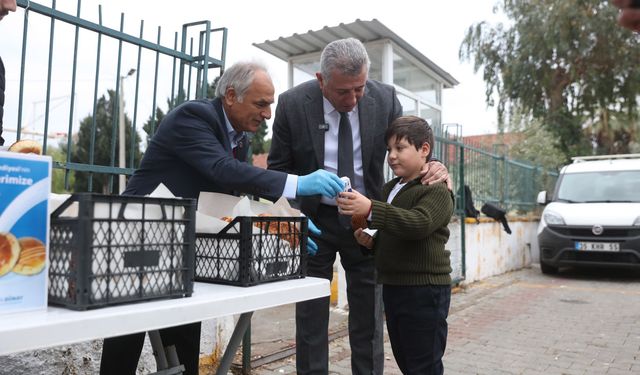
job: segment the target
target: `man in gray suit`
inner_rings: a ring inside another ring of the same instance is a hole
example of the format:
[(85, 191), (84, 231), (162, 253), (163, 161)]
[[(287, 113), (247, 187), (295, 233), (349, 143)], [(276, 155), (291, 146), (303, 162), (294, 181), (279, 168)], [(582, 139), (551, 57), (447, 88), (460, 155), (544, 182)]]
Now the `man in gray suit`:
[[(273, 136), (268, 161), (268, 168), (301, 175), (321, 168), (333, 173), (340, 171), (342, 154), (338, 149), (342, 123), (351, 125), (353, 187), (373, 199), (380, 199), (384, 179), (383, 172), (386, 150), (384, 135), (389, 124), (402, 114), (402, 108), (393, 86), (368, 79), (369, 59), (365, 48), (361, 42), (353, 38), (333, 41), (324, 48), (321, 58), (321, 72), (316, 74), (317, 79), (303, 83), (279, 95), (273, 127)], [(352, 229), (341, 224), (335, 200), (316, 195), (297, 199), (302, 211), (313, 220), (322, 232), (321, 237), (315, 237), (318, 247), (317, 255), (308, 259), (308, 275), (332, 280), (333, 264), (339, 251), (342, 265), (346, 273), (349, 308), (349, 335), (352, 358), (352, 374), (382, 374), (384, 365), (381, 290), (376, 284), (373, 257), (362, 252), (354, 238)], [(298, 303), (296, 307), (296, 356), (298, 374), (328, 374), (328, 343), (329, 297)], [(449, 177), (441, 163), (431, 170), (428, 178), (441, 181)], [(425, 172), (430, 169), (427, 163)]]

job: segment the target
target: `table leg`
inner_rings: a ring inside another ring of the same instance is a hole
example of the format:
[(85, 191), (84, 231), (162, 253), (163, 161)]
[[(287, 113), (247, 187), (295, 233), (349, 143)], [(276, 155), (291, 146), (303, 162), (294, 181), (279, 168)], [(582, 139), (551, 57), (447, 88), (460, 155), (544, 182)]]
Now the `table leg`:
[(242, 340), (244, 334), (250, 323), (253, 312), (247, 312), (240, 315), (238, 322), (237, 322), (230, 340), (228, 344), (219, 366), (216, 372), (216, 375), (227, 375), (233, 359), (238, 348)]
[(246, 375), (251, 373), (251, 322), (245, 332), (242, 342), (242, 375)]
[(167, 369), (168, 367), (168, 363), (162, 342), (161, 337), (158, 330), (148, 331), (149, 338), (153, 351), (154, 357), (155, 357), (158, 370)]
[(176, 375), (183, 374), (185, 369), (183, 365), (180, 365), (175, 346), (172, 346), (165, 348), (158, 330), (153, 331), (149, 331), (148, 333), (154, 356), (155, 357), (158, 371), (149, 375)]

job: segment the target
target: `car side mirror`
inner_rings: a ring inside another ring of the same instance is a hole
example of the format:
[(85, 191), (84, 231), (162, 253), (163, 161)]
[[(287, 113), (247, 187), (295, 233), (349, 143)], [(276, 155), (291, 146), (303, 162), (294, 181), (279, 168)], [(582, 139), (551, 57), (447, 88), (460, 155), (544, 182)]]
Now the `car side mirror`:
[(537, 196), (537, 203), (541, 205), (543, 205), (548, 204), (546, 191), (540, 191)]

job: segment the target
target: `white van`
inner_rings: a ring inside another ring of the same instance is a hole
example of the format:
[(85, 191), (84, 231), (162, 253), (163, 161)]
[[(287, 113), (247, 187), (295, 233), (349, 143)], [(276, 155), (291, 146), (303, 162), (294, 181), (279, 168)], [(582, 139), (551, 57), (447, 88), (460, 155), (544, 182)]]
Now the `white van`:
[(561, 266), (597, 266), (635, 268), (640, 268), (640, 154), (573, 157), (573, 163), (565, 166), (561, 170), (553, 195), (549, 200), (546, 191), (539, 192), (537, 200), (539, 204), (546, 204), (538, 228), (538, 240), (540, 248), (540, 265), (543, 273), (556, 273)]

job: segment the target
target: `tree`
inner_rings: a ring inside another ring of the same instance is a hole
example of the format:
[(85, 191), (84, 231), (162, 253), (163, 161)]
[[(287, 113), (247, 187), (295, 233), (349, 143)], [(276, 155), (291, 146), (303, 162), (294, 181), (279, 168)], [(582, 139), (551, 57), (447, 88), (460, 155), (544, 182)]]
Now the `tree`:
[(270, 141), (268, 145), (265, 139), (265, 135), (266, 137), (268, 127), (266, 121), (263, 120), (258, 130), (252, 137), (251, 142), (252, 154), (255, 155), (264, 153), (269, 151)]
[[(164, 118), (166, 114), (160, 107), (156, 107), (154, 114), (149, 117), (143, 126), (143, 130), (144, 130), (146, 134), (146, 138), (147, 144), (151, 138), (157, 129), (157, 128), (160, 123)], [(175, 107), (180, 104), (184, 102), (186, 96), (184, 90), (179, 89), (177, 95), (173, 98), (167, 98), (167, 113)], [(155, 115), (155, 118), (152, 116)]]
[(515, 113), (510, 116), (508, 127), (518, 141), (513, 143), (509, 146), (508, 153), (509, 158), (540, 167), (546, 170), (557, 172), (561, 166), (565, 164), (567, 160), (560, 149), (559, 141), (550, 131), (546, 129), (541, 121), (519, 113)]
[[(93, 153), (93, 163), (90, 156), (90, 148), (92, 136), (92, 126), (95, 119), (90, 115), (84, 118), (81, 122), (79, 131), (77, 135), (77, 139), (74, 143), (76, 147), (72, 149), (71, 158), (72, 162), (105, 166), (112, 166), (112, 155), (114, 155), (113, 165), (118, 166), (117, 142), (114, 151), (112, 144), (114, 118), (117, 114), (117, 102), (114, 90), (108, 90), (108, 98), (103, 95), (96, 104), (94, 155)], [(112, 193), (118, 191), (118, 179), (113, 177), (113, 189), (110, 191), (110, 174), (92, 173), (92, 187), (89, 186), (90, 173), (82, 172), (75, 172), (75, 191), (95, 191), (103, 193)], [(125, 154), (127, 162), (130, 157), (130, 142), (132, 134), (131, 120), (125, 115), (125, 131), (126, 149)], [(134, 166), (137, 166), (141, 158), (139, 147), (140, 143), (140, 136), (135, 133), (134, 146)]]
[[(607, 0), (503, 0), (496, 5), (511, 21), (509, 25), (499, 24), (492, 26), (484, 22), (470, 26), (460, 48), (460, 60), (473, 60), (475, 71), (482, 69), (485, 84), (487, 105), (495, 105), (493, 96), (497, 97), (498, 123), (502, 131), (512, 113), (518, 112), (537, 120), (558, 140), (560, 149), (567, 156), (588, 153), (594, 141), (599, 152), (625, 149), (629, 143), (634, 142), (637, 132), (638, 108), (637, 97), (640, 93), (640, 37), (615, 24), (616, 10)], [(612, 119), (623, 127), (611, 128)]]
[[(146, 139), (147, 145), (157, 128), (158, 126), (165, 116), (165, 114), (161, 108), (156, 107), (155, 114), (155, 118), (149, 115), (149, 117), (143, 126), (143, 130), (145, 131), (146, 135)], [(168, 106), (170, 111), (172, 108), (172, 101), (169, 99), (167, 99)]]
[[(68, 183), (70, 187), (74, 187), (74, 172), (57, 168), (53, 168), (52, 173), (52, 193), (67, 193), (72, 192), (67, 188), (66, 181), (66, 175), (68, 172)], [(52, 161), (65, 162), (66, 160), (67, 152), (66, 141), (61, 141), (57, 147), (53, 145), (47, 148), (47, 154), (52, 157)]]

